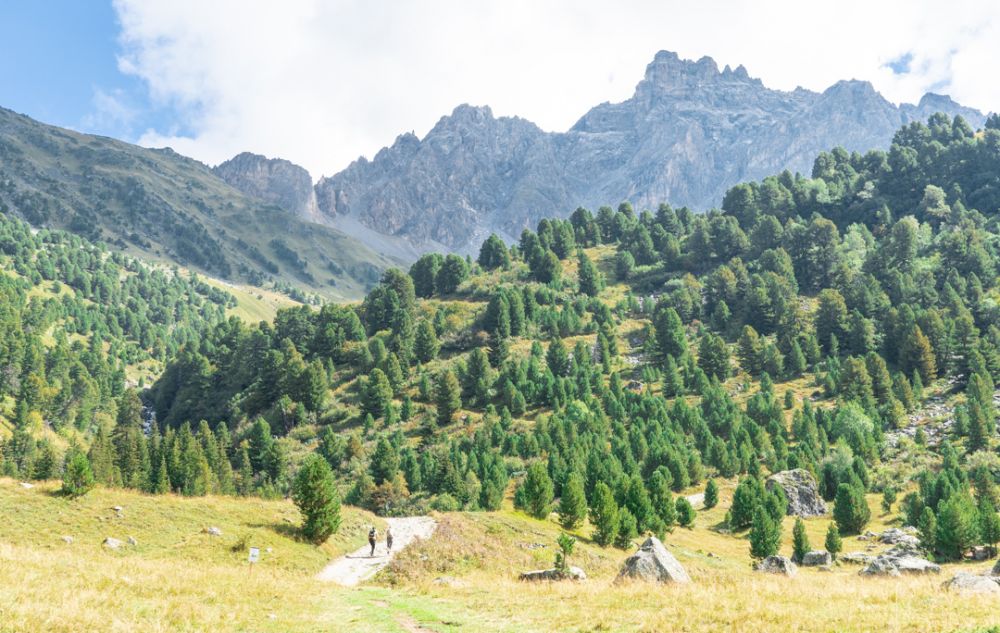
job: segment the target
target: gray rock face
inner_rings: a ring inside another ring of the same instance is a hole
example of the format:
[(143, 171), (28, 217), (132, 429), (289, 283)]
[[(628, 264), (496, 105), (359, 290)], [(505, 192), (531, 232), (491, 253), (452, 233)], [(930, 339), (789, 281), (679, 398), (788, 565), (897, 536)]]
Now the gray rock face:
[(826, 506), (818, 491), (817, 484), (810, 472), (804, 469), (795, 469), (776, 473), (768, 477), (766, 484), (768, 491), (776, 485), (780, 485), (784, 491), (788, 501), (787, 514), (803, 517), (809, 517), (820, 516), (826, 513)]
[(996, 564), (994, 566), (991, 571), (991, 575), (1000, 577), (1000, 560), (998, 560)]
[(1000, 578), (989, 576), (976, 575), (964, 572), (960, 572), (942, 585), (947, 590), (965, 593), (988, 594), (1000, 594)]
[(802, 557), (801, 565), (805, 567), (818, 566), (829, 566), (832, 562), (832, 558), (830, 552), (823, 550), (809, 551)]
[(311, 177), (307, 170), (286, 160), (280, 159), (270, 159), (260, 155), (245, 152), (211, 169), (217, 176), (238, 190), (251, 197), (276, 206), (288, 213), (309, 220), (315, 220), (318, 216), (318, 207)]
[(877, 536), (879, 542), (891, 545), (901, 545), (915, 548), (919, 548), (920, 544), (920, 540), (915, 536), (916, 530), (912, 528), (905, 529), (891, 528)]
[(789, 558), (782, 556), (769, 556), (756, 565), (755, 570), (761, 572), (785, 575), (791, 577), (797, 575), (797, 567)]
[(868, 565), (876, 558), (871, 555), (860, 552), (851, 552), (849, 553), (838, 555), (838, 561), (847, 564)]
[(916, 575), (940, 572), (940, 566), (925, 559), (914, 556), (896, 556), (886, 553), (877, 557), (865, 568), (858, 573), (867, 576), (888, 576), (895, 577), (904, 574)]
[(570, 566), (567, 573), (562, 573), (555, 569), (537, 570), (521, 573), (519, 579), (523, 581), (548, 581), (571, 580), (586, 580), (586, 575), (583, 570), (578, 567)]
[(117, 550), (121, 548), (124, 544), (121, 540), (111, 537), (106, 537), (104, 541), (103, 540), (103, 545), (109, 549), (113, 550)]
[(856, 152), (888, 147), (896, 130), (910, 121), (923, 120), (936, 111), (965, 116), (974, 127), (983, 124), (983, 115), (941, 96), (928, 94), (916, 105), (894, 106), (865, 82), (843, 80), (821, 93), (800, 89), (790, 92), (768, 89), (742, 67), (719, 69), (713, 59), (682, 60), (675, 53), (661, 51), (653, 58), (630, 100), (593, 107), (566, 133), (548, 133), (520, 118), (495, 118), (489, 109), (462, 105), (441, 120), (423, 139), (407, 133), (369, 160), (361, 158), (336, 175), (321, 179), (316, 187), (317, 202), (324, 216), (352, 216), (371, 229), (420, 241), (436, 241), (456, 250), (474, 251), (490, 230), (514, 239), (524, 227), (534, 227), (543, 216), (568, 215), (579, 206), (595, 207), (628, 199), (639, 208), (653, 208), (661, 202), (703, 210), (721, 204), (723, 194), (732, 184), (788, 170), (810, 174), (815, 155), (839, 145)]
[(649, 537), (640, 547), (637, 552), (625, 560), (618, 577), (620, 579), (626, 578), (637, 579), (651, 582), (678, 583), (690, 583), (690, 578), (683, 567), (672, 554), (668, 552), (660, 540), (655, 537)]

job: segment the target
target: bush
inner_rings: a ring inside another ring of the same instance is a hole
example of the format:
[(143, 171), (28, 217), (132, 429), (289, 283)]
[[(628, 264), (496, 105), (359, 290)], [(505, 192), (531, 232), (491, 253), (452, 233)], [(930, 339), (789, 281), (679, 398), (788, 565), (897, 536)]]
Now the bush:
[(86, 455), (77, 450), (72, 452), (66, 462), (61, 490), (63, 494), (74, 497), (82, 496), (91, 490), (95, 484), (95, 478), (89, 461)]

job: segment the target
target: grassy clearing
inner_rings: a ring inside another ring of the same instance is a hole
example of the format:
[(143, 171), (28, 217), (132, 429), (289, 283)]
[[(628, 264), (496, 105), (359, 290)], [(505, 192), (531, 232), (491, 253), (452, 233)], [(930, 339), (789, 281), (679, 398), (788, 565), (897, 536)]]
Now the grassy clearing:
[[(584, 568), (590, 578), (582, 583), (561, 583), (527, 586), (515, 579), (524, 570), (551, 566), (559, 527), (554, 521), (537, 521), (510, 510), (489, 514), (455, 514), (443, 516), (434, 540), (406, 552), (378, 579), (387, 585), (413, 589), (433, 599), (456, 600), (488, 619), (500, 618), (525, 631), (889, 631), (945, 631), (974, 628), (995, 622), (996, 599), (946, 593), (939, 585), (958, 571), (980, 572), (989, 569), (992, 562), (945, 566), (940, 576), (893, 579), (863, 579), (856, 574), (860, 568), (842, 564), (829, 573), (803, 567), (795, 579), (752, 572), (745, 534), (727, 535), (717, 530), (729, 505), (735, 482), (724, 482), (719, 507), (706, 511), (698, 504), (699, 515), (694, 529), (678, 528), (666, 538), (667, 546), (687, 568), (694, 582), (687, 586), (651, 586), (638, 583), (614, 584), (619, 565), (630, 552), (599, 548), (588, 542), (589, 526), (578, 531), (579, 542), (571, 562)], [(830, 518), (819, 518), (806, 521), (813, 548), (821, 548)], [(894, 524), (895, 517), (882, 515), (874, 495), (868, 498), (873, 511), (872, 530), (879, 531)], [(782, 553), (790, 556), (793, 518), (785, 520)], [(864, 551), (867, 543), (846, 536), (845, 551)]]

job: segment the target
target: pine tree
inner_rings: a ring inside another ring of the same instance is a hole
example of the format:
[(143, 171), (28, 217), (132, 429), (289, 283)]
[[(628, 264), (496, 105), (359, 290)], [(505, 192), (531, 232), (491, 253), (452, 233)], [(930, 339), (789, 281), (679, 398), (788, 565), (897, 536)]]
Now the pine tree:
[(919, 516), (917, 527), (921, 542), (926, 548), (931, 549), (934, 547), (937, 529), (937, 520), (933, 509), (929, 507), (924, 507)]
[(437, 410), (437, 422), (440, 427), (451, 423), (455, 414), (461, 407), (461, 390), (455, 374), (449, 369), (444, 369), (438, 375), (435, 387), (435, 399)]
[(884, 488), (883, 493), (882, 507), (885, 513), (889, 513), (897, 499), (896, 487), (889, 485)]
[(830, 554), (834, 561), (842, 548), (842, 542), (839, 531), (835, 523), (830, 523), (825, 538), (825, 548)]
[(393, 481), (399, 471), (400, 461), (399, 451), (382, 435), (377, 442), (375, 450), (372, 455), (370, 466), (371, 474), (376, 485), (380, 485), (384, 483)]
[(80, 451), (74, 449), (68, 454), (65, 466), (61, 492), (69, 496), (76, 497), (84, 495), (95, 486), (95, 478), (90, 463), (86, 455)]
[(525, 508), (530, 515), (538, 519), (545, 519), (549, 514), (554, 494), (553, 485), (544, 463), (535, 462), (528, 468), (525, 480), (522, 485), (525, 504)]
[(683, 496), (679, 496), (676, 501), (676, 507), (677, 521), (680, 526), (688, 528), (693, 527), (694, 521), (696, 516), (696, 512), (689, 500)]
[(988, 499), (983, 501), (979, 504), (977, 517), (979, 533), (983, 543), (987, 544), (990, 548), (991, 556), (996, 556), (997, 548), (997, 543), (1000, 542), (1000, 516), (991, 502)]
[(615, 538), (614, 545), (620, 549), (628, 549), (632, 547), (632, 541), (638, 534), (637, 522), (636, 519), (627, 508), (622, 508), (619, 513), (619, 521), (618, 532)]
[(761, 559), (777, 554), (780, 545), (781, 535), (781, 524), (773, 519), (762, 505), (755, 508), (749, 534), (751, 558)]
[(156, 494), (168, 494), (172, 489), (170, 482), (166, 459), (165, 456), (161, 455), (160, 461), (155, 470), (155, 478), (153, 481), (153, 492)]
[(307, 457), (297, 475), (293, 485), (292, 497), (303, 516), (302, 530), (304, 535), (315, 543), (322, 543), (339, 530), (341, 521), (340, 510), (340, 500), (337, 493), (332, 471), (326, 461), (315, 453)]
[(833, 515), (841, 534), (853, 534), (860, 533), (867, 524), (870, 518), (870, 511), (865, 498), (864, 491), (860, 484), (840, 483), (838, 487), (834, 503)]
[(792, 560), (800, 564), (804, 558), (805, 554), (811, 551), (811, 545), (806, 532), (805, 525), (801, 518), (797, 516), (793, 529), (793, 555)]
[(978, 536), (977, 510), (970, 496), (966, 492), (954, 494), (939, 505), (934, 540), (935, 550), (948, 560), (960, 560), (966, 550), (974, 544)]
[(930, 342), (918, 325), (914, 325), (903, 343), (900, 353), (901, 365), (910, 371), (919, 373), (922, 384), (929, 384), (937, 375), (936, 361)]
[(415, 338), (415, 345), (414, 352), (417, 359), (422, 363), (426, 363), (436, 359), (439, 352), (440, 346), (436, 333), (432, 324), (425, 319), (420, 321), (417, 327)]
[(581, 250), (579, 257), (579, 288), (581, 293), (593, 297), (597, 296), (604, 287), (603, 277), (586, 254)]
[(604, 482), (598, 482), (595, 487), (589, 515), (590, 522), (594, 527), (593, 539), (598, 545), (607, 546), (613, 542), (618, 533), (619, 523), (619, 510), (611, 490)]
[(562, 527), (568, 530), (575, 529), (581, 525), (587, 513), (587, 505), (584, 493), (584, 482), (579, 473), (574, 472), (570, 474), (562, 489), (559, 507), (559, 520)]
[(375, 418), (383, 417), (391, 401), (393, 394), (392, 386), (388, 378), (382, 369), (374, 368), (362, 387), (362, 414), (368, 414)]
[(713, 479), (709, 479), (706, 485), (704, 493), (704, 501), (703, 501), (705, 509), (710, 509), (715, 507), (718, 502), (718, 489), (717, 485)]

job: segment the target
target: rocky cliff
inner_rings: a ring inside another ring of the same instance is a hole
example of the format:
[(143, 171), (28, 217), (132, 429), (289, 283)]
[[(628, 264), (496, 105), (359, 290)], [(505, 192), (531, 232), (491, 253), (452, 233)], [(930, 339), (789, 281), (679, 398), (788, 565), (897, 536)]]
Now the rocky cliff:
[(318, 216), (318, 207), (311, 177), (307, 170), (286, 160), (278, 159), (270, 159), (261, 155), (244, 152), (213, 168), (214, 173), (229, 184), (247, 195), (280, 208), (303, 219), (316, 220)]
[(577, 206), (593, 207), (629, 200), (638, 207), (653, 207), (661, 202), (703, 210), (719, 205), (726, 189), (738, 182), (762, 177), (787, 169), (809, 174), (815, 155), (839, 145), (853, 152), (888, 147), (895, 130), (912, 120), (921, 120), (938, 111), (967, 118), (974, 127), (983, 124), (983, 115), (939, 95), (927, 94), (918, 104), (897, 106), (886, 100), (868, 82), (842, 81), (819, 93), (799, 88), (790, 92), (768, 89), (742, 67), (720, 69), (712, 59), (682, 60), (674, 53), (660, 51), (647, 68), (632, 97), (621, 103), (603, 103), (587, 113), (566, 133), (547, 133), (522, 118), (495, 118), (489, 108), (463, 105), (444, 118), (422, 139), (407, 133), (369, 160), (361, 158), (336, 175), (319, 180), (315, 191), (321, 214), (329, 220), (349, 218), (380, 233), (409, 238), (418, 244), (436, 242), (457, 250), (473, 250), (491, 230), (514, 239), (524, 227), (533, 227), (541, 217), (570, 214)]

